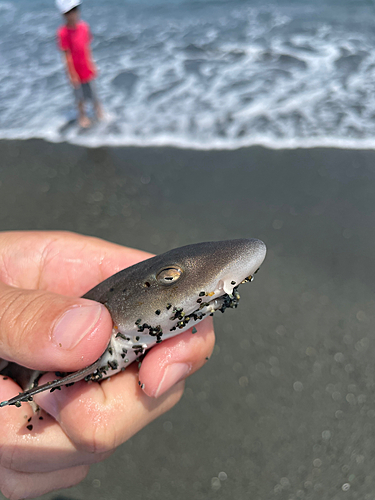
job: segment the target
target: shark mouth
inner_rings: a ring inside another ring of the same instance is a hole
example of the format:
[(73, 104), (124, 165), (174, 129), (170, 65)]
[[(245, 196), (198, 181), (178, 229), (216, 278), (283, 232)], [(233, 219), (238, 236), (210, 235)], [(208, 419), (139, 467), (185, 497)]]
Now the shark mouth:
[[(174, 308), (172, 312), (173, 314), (171, 320), (177, 320), (176, 324), (170, 328), (170, 331), (174, 331), (178, 329), (185, 329), (189, 322), (195, 323), (199, 322), (207, 315), (212, 315), (217, 311), (224, 313), (227, 308), (237, 308), (240, 298), (238, 291), (239, 285), (228, 288), (225, 284), (219, 288), (224, 292), (228, 292), (215, 297), (211, 300), (205, 302), (201, 299), (197, 300), (200, 301), (200, 306), (195, 310), (189, 314), (185, 314), (182, 308)], [(253, 281), (254, 277), (251, 275), (240, 282), (241, 284)], [(215, 296), (214, 292), (203, 295), (207, 296)]]
[(181, 308), (175, 308), (173, 311), (173, 315), (171, 319), (178, 320), (176, 324), (170, 328), (170, 331), (174, 331), (177, 329), (182, 329), (186, 327), (191, 320), (195, 323), (200, 322), (207, 314), (213, 315), (214, 312), (219, 311), (224, 313), (227, 308), (237, 308), (240, 298), (237, 287), (233, 289), (232, 294), (225, 294), (210, 301), (201, 303), (200, 307), (186, 316)]

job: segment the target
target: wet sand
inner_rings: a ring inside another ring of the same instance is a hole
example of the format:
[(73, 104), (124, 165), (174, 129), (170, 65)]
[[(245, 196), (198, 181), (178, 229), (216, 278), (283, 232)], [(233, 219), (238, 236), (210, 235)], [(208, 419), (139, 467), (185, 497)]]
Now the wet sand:
[(342, 499), (372, 500), (375, 489), (375, 419), (374, 316), (375, 180), (375, 152), (326, 149), (298, 150), (269, 150), (259, 147), (230, 151), (195, 151), (166, 148), (109, 148), (87, 149), (65, 144), (50, 144), (38, 141), (0, 141), (0, 229), (64, 229), (92, 235), (156, 253), (191, 242), (257, 236), (268, 245), (268, 256), (254, 282), (239, 289), (242, 298), (238, 309), (216, 317), (217, 346), (211, 359), (201, 371), (189, 379), (181, 403), (119, 448), (107, 462), (93, 466), (87, 479), (75, 488), (46, 495), (42, 499), (136, 499), (189, 500), (248, 498), (253, 500)]

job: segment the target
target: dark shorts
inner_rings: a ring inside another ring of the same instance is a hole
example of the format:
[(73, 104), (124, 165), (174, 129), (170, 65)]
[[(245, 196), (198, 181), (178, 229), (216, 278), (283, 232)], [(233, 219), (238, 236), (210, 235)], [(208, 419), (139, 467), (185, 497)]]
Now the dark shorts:
[(91, 100), (94, 104), (98, 102), (95, 86), (94, 81), (91, 81), (86, 83), (82, 83), (79, 87), (75, 87), (74, 89), (74, 93), (75, 99), (77, 104), (84, 101)]

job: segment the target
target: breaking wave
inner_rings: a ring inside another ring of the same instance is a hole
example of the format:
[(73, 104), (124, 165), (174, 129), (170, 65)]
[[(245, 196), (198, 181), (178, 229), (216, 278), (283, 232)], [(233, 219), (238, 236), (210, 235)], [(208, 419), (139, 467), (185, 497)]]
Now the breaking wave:
[(168, 145), (206, 149), (239, 147), (257, 144), (275, 148), (325, 146), (374, 149), (375, 144), (375, 63), (373, 20), (375, 7), (367, 2), (331, 3), (320, 1), (314, 3), (286, 1), (272, 5), (239, 0), (225, 1), (134, 2), (85, 0), (81, 16), (90, 23), (94, 36), (93, 51), (100, 73), (96, 86), (107, 113), (107, 120), (86, 131), (80, 131), (74, 121), (73, 97), (65, 76), (61, 57), (57, 50), (55, 36), (60, 18), (51, 0), (0, 0), (0, 138), (23, 138), (39, 137), (52, 141), (67, 141), (89, 146), (110, 145)]

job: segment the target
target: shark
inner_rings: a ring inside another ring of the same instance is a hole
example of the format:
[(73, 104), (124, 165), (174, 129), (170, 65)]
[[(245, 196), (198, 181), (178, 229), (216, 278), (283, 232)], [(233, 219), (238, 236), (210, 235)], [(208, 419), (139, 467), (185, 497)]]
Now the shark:
[(177, 248), (138, 263), (115, 274), (88, 291), (83, 297), (104, 304), (110, 312), (113, 322), (113, 328), (109, 343), (104, 353), (92, 364), (78, 371), (66, 374), (56, 373), (56, 379), (42, 385), (38, 385), (38, 380), (44, 372), (29, 369), (0, 359), (0, 373), (14, 378), (25, 391), (0, 404), (0, 408), (10, 405), (21, 406), (21, 402), (32, 401), (35, 395), (46, 390), (52, 391), (82, 380), (98, 382), (123, 370), (133, 362), (142, 360), (148, 349), (191, 328), (193, 334), (197, 332), (196, 325), (208, 315), (212, 315), (217, 311), (223, 312), (229, 308), (237, 308), (240, 299), (238, 288), (241, 283), (251, 282), (266, 256), (266, 246), (261, 240), (252, 238), (198, 243)]

